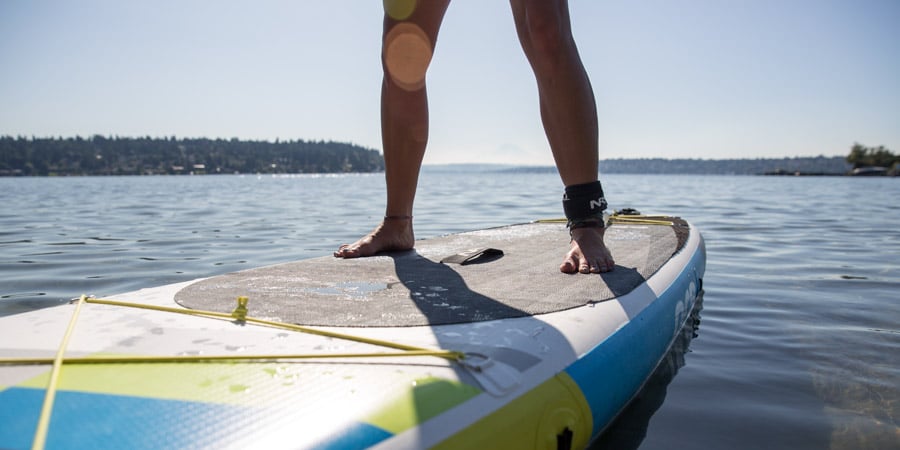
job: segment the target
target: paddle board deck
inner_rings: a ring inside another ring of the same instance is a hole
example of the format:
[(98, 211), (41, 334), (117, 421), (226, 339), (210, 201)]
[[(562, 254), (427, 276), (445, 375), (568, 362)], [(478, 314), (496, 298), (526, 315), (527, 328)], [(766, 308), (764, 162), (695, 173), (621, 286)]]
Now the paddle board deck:
[[(606, 241), (618, 265), (608, 274), (570, 275), (559, 273), (557, 266), (569, 239), (563, 223), (530, 223), (450, 235), (416, 242), (416, 250), (351, 260), (322, 257), (111, 296), (117, 301), (168, 309), (157, 310), (91, 302), (45, 309), (0, 318), (0, 356), (21, 360), (0, 365), (0, 448), (28, 448), (37, 443), (52, 448), (582, 448), (601, 432), (635, 394), (663, 356), (693, 307), (705, 268), (704, 240), (686, 221), (668, 217), (619, 218), (606, 232)], [(57, 373), (47, 361), (25, 364), (22, 358), (53, 358), (59, 350), (75, 311), (79, 311)], [(97, 360), (118, 357), (175, 357), (164, 361)], [(223, 314), (218, 318), (180, 314), (187, 310)], [(246, 296), (246, 321), (236, 307), (236, 298)], [(306, 328), (278, 328), (278, 324), (299, 324)], [(48, 391), (54, 399), (51, 407), (44, 406)]]

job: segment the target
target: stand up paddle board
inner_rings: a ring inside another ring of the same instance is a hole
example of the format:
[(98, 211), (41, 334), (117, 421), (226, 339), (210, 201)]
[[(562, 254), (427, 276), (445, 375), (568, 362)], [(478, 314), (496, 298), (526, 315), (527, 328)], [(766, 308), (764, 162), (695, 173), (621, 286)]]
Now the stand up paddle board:
[(550, 449), (583, 448), (605, 428), (638, 391), (663, 356), (692, 309), (706, 265), (702, 236), (685, 221), (674, 217), (617, 216), (606, 232), (606, 242), (617, 263), (614, 271), (602, 274), (562, 274), (557, 265), (570, 240), (564, 224), (556, 221), (528, 223), (450, 235), (416, 242), (416, 250), (349, 260), (325, 257), (271, 266), (101, 298), (82, 297), (72, 304), (0, 317), (0, 448), (483, 448)]

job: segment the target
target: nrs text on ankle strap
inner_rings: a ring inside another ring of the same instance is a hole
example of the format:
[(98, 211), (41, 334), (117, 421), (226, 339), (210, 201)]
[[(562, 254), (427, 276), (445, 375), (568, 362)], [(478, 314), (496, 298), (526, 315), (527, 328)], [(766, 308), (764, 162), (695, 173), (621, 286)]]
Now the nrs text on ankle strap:
[(567, 225), (570, 229), (588, 226), (604, 227), (605, 224), (603, 212), (607, 209), (607, 203), (605, 199), (601, 183), (598, 181), (589, 183), (567, 186), (563, 198), (563, 209), (568, 222)]

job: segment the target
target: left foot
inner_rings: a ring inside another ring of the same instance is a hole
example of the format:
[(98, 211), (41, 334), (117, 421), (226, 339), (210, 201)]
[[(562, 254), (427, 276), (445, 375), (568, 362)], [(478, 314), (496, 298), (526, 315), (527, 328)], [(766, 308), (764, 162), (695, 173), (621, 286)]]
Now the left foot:
[(381, 251), (395, 251), (412, 249), (415, 241), (411, 216), (387, 216), (376, 229), (352, 244), (343, 244), (333, 253), (334, 257), (347, 259), (354, 258), (372, 256)]
[(593, 227), (585, 227), (572, 230), (571, 248), (560, 267), (561, 272), (570, 274), (579, 273), (605, 273), (613, 270), (615, 264), (610, 252), (603, 242), (605, 228)]

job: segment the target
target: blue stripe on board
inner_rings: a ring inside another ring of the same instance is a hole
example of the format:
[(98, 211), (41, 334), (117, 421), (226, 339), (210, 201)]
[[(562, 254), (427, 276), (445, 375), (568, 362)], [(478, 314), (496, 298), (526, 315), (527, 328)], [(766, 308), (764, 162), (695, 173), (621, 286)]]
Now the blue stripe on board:
[(699, 286), (698, 279), (705, 267), (705, 251), (700, 247), (670, 287), (629, 322), (565, 370), (580, 387), (591, 408), (593, 423), (592, 437), (596, 437), (635, 394), (663, 356), (692, 308)]
[(21, 449), (31, 448), (36, 429), (41, 406), (44, 396), (44, 390), (16, 388), (9, 388), (0, 392), (0, 402), (3, 406), (0, 411), (0, 448)]
[[(239, 430), (253, 414), (247, 408), (228, 405), (68, 391), (58, 391), (47, 437), (47, 448), (146, 449), (200, 447), (213, 447), (225, 445), (221, 431)], [(12, 387), (0, 392), (0, 448), (24, 449), (31, 447), (45, 391), (41, 389)], [(216, 430), (210, 431), (210, 424), (215, 424)]]
[(370, 424), (358, 422), (336, 436), (330, 438), (314, 446), (314, 448), (332, 450), (367, 448), (393, 436), (393, 434), (379, 427)]

